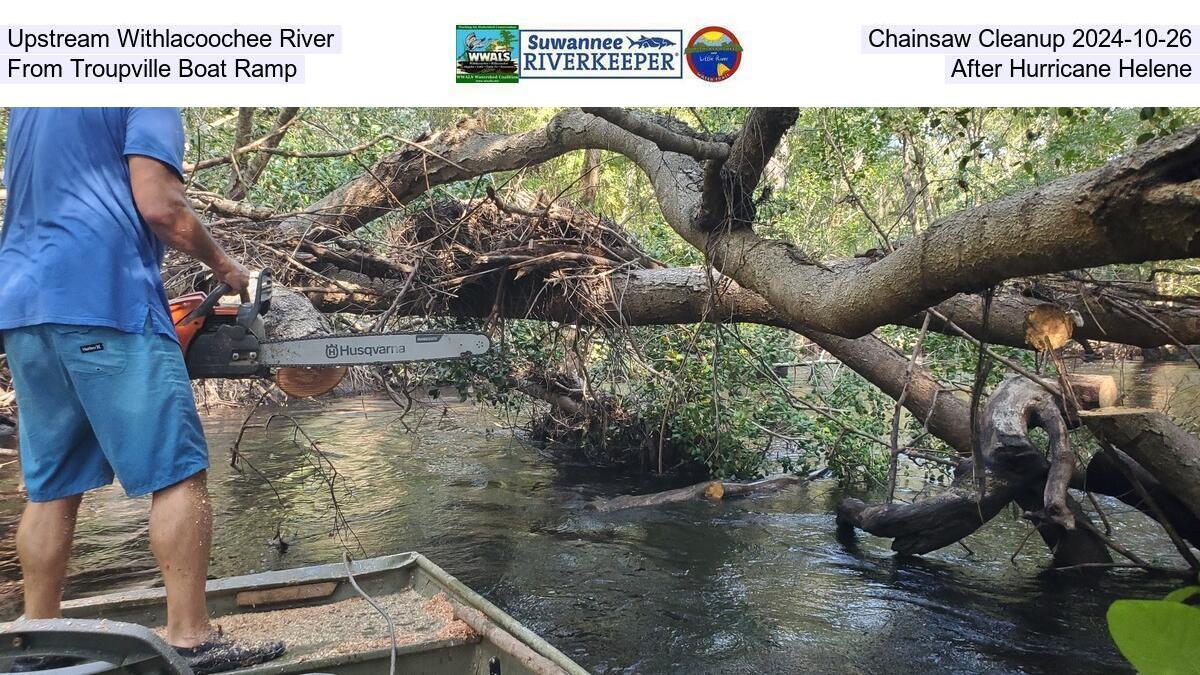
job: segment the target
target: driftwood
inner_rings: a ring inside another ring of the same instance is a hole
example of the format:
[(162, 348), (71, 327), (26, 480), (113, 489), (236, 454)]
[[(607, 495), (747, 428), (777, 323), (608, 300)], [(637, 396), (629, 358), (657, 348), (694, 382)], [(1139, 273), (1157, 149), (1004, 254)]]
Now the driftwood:
[[(1074, 461), (1068, 444), (1066, 424), (1054, 396), (1043, 387), (1023, 378), (1011, 377), (1002, 382), (989, 399), (981, 420), (982, 494), (977, 490), (976, 468), (972, 460), (964, 460), (957, 469), (951, 488), (935, 497), (910, 504), (889, 504), (869, 505), (858, 499), (846, 498), (838, 507), (837, 520), (840, 532), (851, 535), (855, 527), (879, 536), (893, 538), (892, 550), (905, 555), (926, 553), (959, 541), (998, 514), (1010, 502), (1015, 501), (1037, 525), (1039, 534), (1054, 553), (1054, 564), (1059, 567), (1112, 562), (1102, 538), (1066, 490), (1074, 473)], [(1080, 400), (1108, 401), (1116, 390), (1099, 381), (1081, 382), (1078, 390), (1089, 390)], [(1050, 439), (1049, 457), (1032, 442), (1027, 431), (1034, 426), (1044, 428)]]
[(1200, 517), (1200, 440), (1181, 429), (1160, 412), (1141, 408), (1103, 408), (1081, 414), (1081, 419), (1095, 435), (1124, 452), (1158, 481), (1164, 489), (1188, 507), (1194, 516)]
[(605, 500), (597, 500), (589, 504), (589, 509), (601, 512), (606, 512), (684, 502), (700, 499), (716, 502), (729, 497), (735, 497), (778, 490), (798, 483), (807, 482), (813, 474), (808, 477), (792, 474), (781, 474), (756, 481), (739, 483), (717, 480), (706, 481), (685, 487), (644, 495), (625, 495)]

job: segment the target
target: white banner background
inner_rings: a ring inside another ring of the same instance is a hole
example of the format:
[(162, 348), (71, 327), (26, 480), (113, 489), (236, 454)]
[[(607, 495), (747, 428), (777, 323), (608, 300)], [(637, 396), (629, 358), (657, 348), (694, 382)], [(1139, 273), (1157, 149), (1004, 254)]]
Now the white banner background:
[[(1009, 0), (997, 3), (861, 1), (795, 3), (699, 0), (672, 2), (639, 0), (425, 3), (335, 0), (300, 2), (208, 0), (201, 5), (177, 2), (20, 1), (10, 0), (3, 8), (4, 41), (10, 24), (341, 25), (343, 38), (341, 54), (307, 54), (304, 83), (143, 82), (120, 85), (64, 82), (0, 84), (0, 105), (333, 105), (376, 106), (674, 105), (687, 106), (802, 105), (1200, 105), (1200, 85), (1163, 82), (946, 83), (943, 55), (886, 55), (861, 53), (861, 29), (864, 24), (928, 25), (1200, 25), (1200, 3), (1175, 0), (1148, 3)], [(744, 48), (742, 67), (732, 78), (720, 83), (703, 82), (686, 70), (681, 80), (529, 80), (514, 84), (455, 84), (454, 79), (454, 25), (499, 23), (542, 28), (679, 28), (686, 38), (702, 26), (718, 24), (735, 32)]]

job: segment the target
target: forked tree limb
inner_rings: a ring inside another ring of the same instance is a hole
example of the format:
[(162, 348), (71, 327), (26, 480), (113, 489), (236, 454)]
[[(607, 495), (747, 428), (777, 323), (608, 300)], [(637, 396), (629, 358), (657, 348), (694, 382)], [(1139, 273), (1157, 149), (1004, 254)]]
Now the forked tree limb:
[(709, 169), (703, 188), (704, 193), (700, 210), (695, 217), (698, 226), (706, 229), (749, 227), (753, 222), (755, 215), (753, 192), (761, 180), (762, 174), (784, 135), (797, 120), (799, 111), (795, 108), (754, 108), (748, 113), (742, 129), (719, 170)]

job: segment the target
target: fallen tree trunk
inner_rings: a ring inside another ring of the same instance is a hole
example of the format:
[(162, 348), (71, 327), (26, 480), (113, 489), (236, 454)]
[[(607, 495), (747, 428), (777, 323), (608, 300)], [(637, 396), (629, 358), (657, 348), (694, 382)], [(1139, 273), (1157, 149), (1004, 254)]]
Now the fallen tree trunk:
[[(898, 503), (869, 505), (859, 499), (847, 498), (839, 505), (837, 515), (839, 530), (846, 534), (858, 528), (879, 536), (893, 538), (892, 550), (905, 555), (926, 553), (959, 541), (998, 514), (1009, 502), (1016, 501), (1035, 523), (1042, 538), (1053, 552), (1055, 567), (1112, 562), (1108, 552), (1085, 515), (1066, 492), (1074, 463), (1069, 462), (1065, 423), (1055, 398), (1043, 387), (1023, 378), (1011, 377), (1002, 382), (990, 398), (983, 414), (980, 435), (982, 463), (980, 476), (971, 460), (960, 463), (950, 489), (934, 497), (911, 504)], [(1029, 428), (1045, 428), (1053, 448), (1050, 460), (1028, 437)], [(1096, 400), (1107, 387), (1098, 387)]]
[(706, 481), (685, 487), (644, 495), (624, 495), (605, 500), (597, 500), (588, 505), (588, 509), (600, 512), (610, 512), (628, 509), (650, 507), (691, 501), (701, 499), (716, 502), (726, 498), (779, 490), (795, 484), (806, 482), (812, 478), (793, 474), (782, 474), (751, 482), (732, 482), (717, 480)]
[[(1184, 539), (1200, 549), (1200, 519), (1185, 504), (1172, 494), (1147, 470), (1123, 453), (1112, 448), (1102, 450), (1093, 456), (1084, 472), (1072, 480), (1072, 488), (1110, 496), (1136, 508), (1160, 523), (1164, 520)], [(1130, 476), (1142, 486), (1153, 506), (1139, 493)]]
[(1179, 499), (1195, 516), (1200, 517), (1200, 441), (1173, 423), (1162, 413), (1152, 409), (1132, 408), (1105, 408), (1081, 413), (1081, 419), (1093, 434), (1124, 452), (1156, 479), (1166, 491)]
[[(1088, 298), (1079, 293), (1081, 282), (1073, 282), (1069, 290), (1062, 288), (1069, 280), (1061, 276), (1047, 276), (1034, 279), (1061, 282), (1053, 285), (1053, 301), (1063, 309), (1075, 311), (1083, 323), (1072, 332), (1075, 339), (1111, 342), (1147, 348), (1176, 344), (1200, 344), (1200, 313), (1189, 307), (1165, 307), (1147, 303), (1136, 303), (1137, 311), (1145, 314), (1150, 320), (1134, 320), (1128, 313), (1110, 306), (1113, 301), (1099, 289), (1091, 289), (1089, 295), (1100, 296)], [(1013, 292), (996, 293), (990, 308), (987, 330), (983, 327), (983, 297), (971, 294), (959, 294), (936, 305), (935, 309), (968, 333), (987, 342), (1025, 349), (1029, 347), (1025, 340), (1025, 318), (1032, 309), (1048, 301), (1023, 296)], [(924, 311), (902, 322), (912, 328), (922, 325)], [(929, 329), (949, 333), (948, 327), (935, 318)]]
[[(601, 149), (626, 155), (649, 176), (667, 223), (699, 250), (709, 252), (718, 268), (770, 302), (791, 323), (816, 331), (858, 338), (879, 325), (904, 321), (920, 310), (1005, 279), (1119, 262), (1192, 257), (1200, 248), (1194, 204), (1200, 189), (1195, 160), (1200, 154), (1200, 127), (1145, 144), (1095, 170), (1071, 176), (945, 217), (894, 252), (881, 258), (859, 257), (819, 263), (786, 242), (761, 238), (748, 226), (718, 235), (712, 227), (713, 198), (723, 196), (727, 185), (709, 180), (697, 156), (716, 157), (696, 147), (725, 147), (720, 174), (756, 180), (771, 148), (794, 118), (787, 110), (755, 109), (748, 118), (745, 131), (734, 143), (683, 137), (684, 125), (634, 110), (619, 115), (570, 109), (558, 113), (544, 128), (508, 135), (489, 132), (483, 119), (469, 118), (380, 158), (374, 166), (298, 214), (289, 215), (276, 225), (278, 230), (319, 242), (350, 233), (438, 186), (487, 174), (532, 166), (579, 149)], [(1083, 337), (1119, 334), (1128, 320), (1098, 315)], [(990, 343), (1020, 344), (1020, 309), (994, 325), (1012, 327), (1005, 339), (989, 338)], [(1134, 343), (1163, 342), (1163, 336), (1138, 328)], [(756, 124), (771, 120), (769, 138), (763, 138)], [(1089, 306), (1081, 314), (1090, 322), (1089, 313), (1105, 313), (1103, 307)], [(1181, 331), (1200, 327), (1194, 323), (1177, 326)], [(742, 179), (737, 192), (749, 192)], [(678, 142), (664, 142), (662, 133)]]

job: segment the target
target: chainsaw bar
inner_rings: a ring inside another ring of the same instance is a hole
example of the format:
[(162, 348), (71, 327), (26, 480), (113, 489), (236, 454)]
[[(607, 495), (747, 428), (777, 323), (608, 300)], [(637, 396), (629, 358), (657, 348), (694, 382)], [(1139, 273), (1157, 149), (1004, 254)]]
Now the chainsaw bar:
[(452, 359), (484, 354), (491, 348), (491, 341), (486, 335), (471, 333), (441, 332), (395, 332), (352, 335), (323, 335), (294, 339), (265, 340), (260, 343), (259, 364), (272, 367), (309, 367), (314, 368), (362, 365), (384, 365), (392, 363)]

